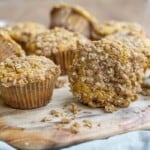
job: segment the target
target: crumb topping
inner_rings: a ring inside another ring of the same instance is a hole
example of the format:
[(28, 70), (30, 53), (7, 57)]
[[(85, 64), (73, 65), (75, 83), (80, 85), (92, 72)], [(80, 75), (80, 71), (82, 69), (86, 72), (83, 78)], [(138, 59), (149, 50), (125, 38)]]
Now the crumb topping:
[(79, 51), (74, 60), (69, 74), (69, 78), (71, 89), (74, 95), (79, 98), (81, 102), (95, 108), (96, 107), (103, 107), (110, 112), (115, 110), (112, 105), (116, 106), (127, 107), (131, 102), (137, 98), (137, 92), (141, 91), (141, 86), (142, 80), (144, 73), (143, 65), (145, 61), (145, 56), (140, 53), (135, 52), (131, 47), (127, 46), (120, 41), (116, 40), (111, 41), (107, 39), (102, 39), (101, 41), (91, 42), (84, 44), (79, 43), (78, 47)]
[(34, 82), (41, 81), (51, 78), (55, 76), (57, 77), (60, 73), (60, 71), (59, 67), (55, 65), (52, 61), (43, 56), (37, 56), (31, 55), (33, 56), (21, 57), (19, 58), (15, 56), (8, 58), (4, 61), (0, 63), (0, 81), (1, 85), (8, 87), (17, 85), (22, 86), (26, 85), (25, 84)]
[(47, 32), (46, 32), (39, 34), (31, 39), (27, 45), (27, 53), (30, 54), (34, 53), (35, 54), (39, 55), (43, 55), (47, 57), (50, 57), (52, 53), (56, 53), (60, 51), (62, 51), (73, 50), (71, 51), (77, 50), (77, 41), (83, 41), (87, 40), (87, 39), (77, 33), (74, 33), (69, 31), (62, 28), (55, 28)]

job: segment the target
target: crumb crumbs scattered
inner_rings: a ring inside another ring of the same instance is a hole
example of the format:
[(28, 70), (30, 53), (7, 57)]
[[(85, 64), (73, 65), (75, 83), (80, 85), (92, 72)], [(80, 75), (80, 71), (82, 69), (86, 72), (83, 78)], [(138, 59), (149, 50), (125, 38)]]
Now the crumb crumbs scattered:
[(78, 108), (77, 104), (73, 103), (70, 104), (70, 109), (73, 114), (76, 115), (78, 112)]
[(58, 79), (55, 84), (55, 88), (60, 88), (64, 86), (67, 81), (64, 79)]
[(111, 113), (117, 110), (117, 108), (113, 105), (109, 104), (105, 106), (105, 112)]
[(84, 126), (91, 128), (93, 127), (91, 126), (93, 126), (91, 121), (89, 120), (83, 120)]
[(70, 126), (70, 129), (71, 133), (76, 134), (79, 132), (80, 124), (76, 122), (74, 123)]
[(69, 124), (71, 121), (71, 119), (67, 118), (63, 118), (61, 121), (61, 123), (65, 124)]
[(50, 113), (51, 115), (55, 117), (59, 117), (63, 115), (59, 112), (55, 110), (51, 110)]
[(45, 122), (53, 120), (51, 119), (47, 119), (49, 118), (45, 117), (39, 122)]

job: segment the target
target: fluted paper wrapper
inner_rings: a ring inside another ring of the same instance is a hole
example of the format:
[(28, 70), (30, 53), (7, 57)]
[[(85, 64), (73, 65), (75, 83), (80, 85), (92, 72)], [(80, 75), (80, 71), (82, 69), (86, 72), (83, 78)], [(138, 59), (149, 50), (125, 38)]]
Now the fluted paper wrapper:
[(68, 73), (70, 66), (71, 65), (72, 65), (73, 60), (75, 56), (76, 52), (71, 50), (67, 50), (69, 51), (62, 51), (55, 53), (53, 53), (50, 59), (51, 59), (58, 65), (60, 65), (61, 69), (61, 74), (64, 75), (68, 74)]
[(17, 86), (11, 87), (7, 87), (1, 86), (1, 96), (4, 100), (6, 104), (14, 108), (23, 109), (28, 109), (37, 108), (43, 106), (44, 106), (49, 103), (50, 100), (52, 95), (54, 86), (56, 81), (56, 76), (55, 78), (49, 79), (47, 79), (44, 81), (33, 83), (28, 84), (22, 87)]

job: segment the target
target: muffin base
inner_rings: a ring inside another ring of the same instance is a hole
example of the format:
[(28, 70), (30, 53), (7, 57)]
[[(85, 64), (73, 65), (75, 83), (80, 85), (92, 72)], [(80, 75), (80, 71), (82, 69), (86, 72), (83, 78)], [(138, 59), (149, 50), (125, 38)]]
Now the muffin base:
[(5, 104), (6, 104), (13, 108), (22, 109), (29, 109), (36, 108), (44, 106), (48, 104), (51, 98), (53, 92), (54, 84), (55, 86), (56, 77), (51, 79), (46, 79), (45, 81), (32, 83), (26, 85), (22, 87), (17, 86), (11, 87), (7, 87), (1, 86), (1, 96), (4, 100)]
[(61, 75), (65, 75), (69, 73), (68, 72), (70, 67), (70, 65), (72, 65), (73, 60), (75, 56), (76, 52), (70, 50), (66, 51), (62, 51), (55, 53), (54, 52), (50, 58), (52, 60), (56, 63), (54, 64), (60, 65), (61, 69)]

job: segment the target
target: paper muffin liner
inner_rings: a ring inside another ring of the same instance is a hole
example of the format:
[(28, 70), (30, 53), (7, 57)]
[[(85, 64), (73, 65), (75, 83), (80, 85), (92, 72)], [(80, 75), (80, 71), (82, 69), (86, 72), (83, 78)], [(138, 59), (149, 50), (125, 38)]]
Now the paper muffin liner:
[(50, 79), (47, 79), (44, 81), (32, 83), (26, 85), (22, 87), (16, 86), (11, 87), (7, 87), (1, 86), (1, 96), (4, 100), (5, 103), (10, 106), (14, 108), (23, 109), (29, 109), (41, 107), (47, 105), (51, 99), (55, 83), (57, 78), (55, 77), (54, 77)]
[(72, 65), (73, 60), (75, 56), (76, 52), (71, 50), (67, 50), (69, 51), (60, 51), (56, 53), (53, 53), (50, 59), (51, 59), (58, 65), (60, 65), (61, 69), (61, 74), (64, 75), (68, 74), (68, 73), (70, 66), (71, 65)]

